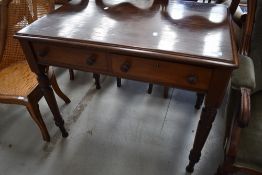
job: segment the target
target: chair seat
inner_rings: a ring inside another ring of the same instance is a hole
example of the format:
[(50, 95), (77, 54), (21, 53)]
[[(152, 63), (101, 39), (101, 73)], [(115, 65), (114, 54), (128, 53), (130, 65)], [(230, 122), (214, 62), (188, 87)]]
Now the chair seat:
[(237, 165), (240, 166), (248, 167), (259, 171), (262, 172), (262, 119), (262, 106), (261, 108), (262, 100), (262, 92), (257, 92), (251, 96), (251, 114), (252, 116), (248, 126), (241, 131), (241, 136), (239, 147), (239, 151), (237, 155), (236, 162)]
[(11, 65), (4, 69), (0, 70), (0, 84), (1, 82), (0, 91), (0, 95), (17, 96), (21, 96), (26, 97), (35, 89), (38, 84), (36, 77), (36, 75), (32, 72), (31, 71), (26, 61), (21, 61), (23, 62), (16, 63)]

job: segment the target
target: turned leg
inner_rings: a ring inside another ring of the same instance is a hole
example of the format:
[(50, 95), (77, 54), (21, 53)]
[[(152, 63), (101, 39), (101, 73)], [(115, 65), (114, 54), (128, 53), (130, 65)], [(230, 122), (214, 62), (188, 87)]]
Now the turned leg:
[(40, 66), (42, 67), (39, 66), (39, 69), (37, 73), (37, 76), (40, 88), (43, 93), (49, 107), (54, 117), (55, 124), (60, 128), (63, 137), (67, 137), (68, 135), (68, 133), (64, 127), (64, 120), (63, 120), (58, 107), (53, 90), (52, 89), (50, 86), (50, 83), (48, 78), (47, 75), (45, 75), (44, 67)]
[(189, 159), (189, 163), (187, 167), (186, 168), (187, 171), (191, 173), (194, 171), (194, 166), (200, 159), (201, 155), (201, 151), (205, 143), (212, 126), (212, 124), (215, 118), (217, 112), (217, 108), (208, 107), (204, 107), (201, 114), (197, 129), (193, 146), (192, 150), (190, 152)]
[(153, 84), (151, 83), (149, 83), (149, 86), (147, 92), (149, 94), (151, 94), (153, 89)]
[(26, 106), (28, 111), (29, 111), (31, 117), (35, 122), (39, 128), (41, 132), (43, 139), (44, 140), (48, 142), (50, 141), (50, 136), (47, 129), (45, 124), (43, 120), (40, 112), (38, 103), (37, 102), (33, 102), (29, 101), (28, 105)]
[(195, 109), (200, 109), (201, 105), (202, 106), (205, 95), (204, 93), (197, 93), (197, 99), (196, 100)]
[(117, 77), (117, 87), (121, 87), (121, 78)]
[(100, 80), (100, 74), (98, 74), (94, 73), (93, 76), (93, 77), (95, 80), (96, 89), (101, 89)]
[(69, 72), (70, 80), (74, 80), (75, 78), (74, 77), (74, 73), (73, 69), (69, 69)]
[(45, 70), (46, 66), (42, 66), (38, 64), (37, 64), (35, 56), (31, 46), (29, 42), (27, 41), (20, 40), (21, 47), (22, 47), (29, 65), (31, 69), (34, 73), (36, 73), (39, 84), (39, 86), (43, 94), (52, 113), (54, 117), (55, 124), (60, 128), (63, 137), (67, 137), (68, 136), (68, 132), (66, 130), (64, 126), (64, 120), (63, 120), (58, 107), (53, 90), (52, 89), (50, 86), (50, 83), (48, 77), (45, 73)]
[(218, 108), (220, 107), (224, 97), (230, 77), (231, 73), (231, 70), (221, 69), (215, 69), (212, 75), (212, 79), (209, 83), (208, 93), (206, 94), (205, 101), (205, 107), (202, 108), (202, 110), (197, 128), (195, 137), (193, 145), (193, 147), (190, 152), (189, 159), (189, 163), (185, 169), (189, 172), (193, 172), (194, 168), (194, 166), (200, 159), (202, 149), (206, 141), (213, 124), (217, 111)]

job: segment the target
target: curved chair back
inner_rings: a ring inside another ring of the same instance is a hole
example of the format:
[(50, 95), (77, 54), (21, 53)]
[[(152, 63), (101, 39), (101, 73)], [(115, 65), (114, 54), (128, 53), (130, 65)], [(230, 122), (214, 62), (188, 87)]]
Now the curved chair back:
[(19, 62), (25, 60), (25, 57), (18, 41), (12, 37), (15, 33), (26, 26), (42, 16), (45, 15), (54, 8), (54, 3), (50, 0), (2, 0), (1, 11), (1, 28), (0, 32), (1, 38), (0, 50), (1, 48), (0, 57), (0, 70), (10, 65), (15, 62)]

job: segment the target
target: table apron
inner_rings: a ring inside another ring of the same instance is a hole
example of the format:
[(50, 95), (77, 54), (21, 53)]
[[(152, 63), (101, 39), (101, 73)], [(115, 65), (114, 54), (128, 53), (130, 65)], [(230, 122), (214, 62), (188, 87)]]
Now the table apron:
[(99, 50), (85, 48), (83, 47), (71, 47), (62, 45), (50, 44), (39, 42), (31, 42), (36, 61), (40, 64), (47, 65), (51, 65), (81, 70), (84, 71), (105, 74), (124, 78), (148, 82), (191, 90), (195, 91), (204, 92), (208, 90), (212, 74), (213, 69), (209, 67), (205, 67), (197, 65), (193, 65), (185, 63), (171, 62), (153, 58), (147, 58), (136, 56), (131, 56), (111, 53)]

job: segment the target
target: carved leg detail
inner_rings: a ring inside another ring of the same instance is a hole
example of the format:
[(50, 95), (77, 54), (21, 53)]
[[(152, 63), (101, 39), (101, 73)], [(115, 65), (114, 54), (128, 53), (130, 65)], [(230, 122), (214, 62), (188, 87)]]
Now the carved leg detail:
[(43, 69), (41, 73), (38, 74), (38, 77), (39, 85), (43, 93), (49, 107), (54, 117), (55, 123), (60, 129), (63, 137), (67, 137), (69, 135), (64, 127), (64, 121), (62, 118), (57, 104), (54, 93), (51, 87), (47, 76), (43, 73), (44, 72)]
[(121, 78), (117, 77), (117, 87), (121, 87)]
[(95, 74), (94, 72), (93, 76), (95, 80), (96, 89), (101, 89), (100, 80), (100, 74)]
[(202, 111), (201, 116), (198, 125), (194, 142), (192, 150), (190, 152), (189, 159), (189, 163), (186, 169), (189, 172), (193, 172), (194, 170), (194, 165), (200, 160), (201, 152), (209, 133), (211, 128), (217, 112), (217, 108), (206, 107), (202, 109)]
[(151, 94), (153, 89), (153, 84), (151, 83), (149, 83), (149, 86), (147, 92), (149, 94)]
[(195, 109), (200, 109), (201, 105), (202, 106), (205, 95), (204, 93), (197, 93), (197, 98), (195, 106)]

